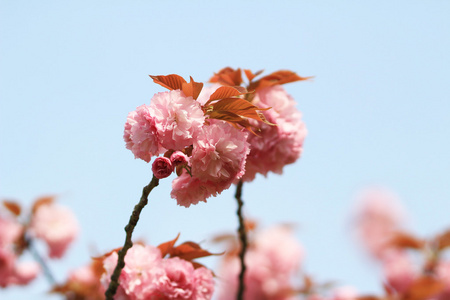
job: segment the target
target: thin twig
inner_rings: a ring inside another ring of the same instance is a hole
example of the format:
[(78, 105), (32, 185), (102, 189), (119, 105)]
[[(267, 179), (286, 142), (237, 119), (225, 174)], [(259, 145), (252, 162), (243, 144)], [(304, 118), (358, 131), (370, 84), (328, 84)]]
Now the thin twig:
[(45, 276), (50, 285), (52, 286), (56, 285), (56, 281), (49, 267), (46, 262), (37, 250), (34, 245), (33, 241), (30, 237), (26, 237), (26, 241), (28, 248), (28, 249), (34, 258), (39, 264), (43, 270)]
[(138, 204), (134, 208), (128, 224), (125, 228), (126, 236), (125, 242), (123, 247), (118, 253), (118, 261), (113, 273), (111, 277), (111, 280), (107, 290), (105, 291), (106, 300), (112, 300), (116, 292), (119, 285), (119, 279), (121, 272), (125, 265), (124, 259), (127, 252), (133, 245), (132, 240), (131, 240), (133, 231), (139, 219), (140, 214), (143, 208), (147, 205), (148, 201), (148, 196), (153, 189), (159, 184), (159, 180), (154, 175), (151, 181), (147, 186), (146, 185), (143, 189), (142, 195)]
[(237, 300), (243, 300), (243, 298), (245, 287), (244, 282), (244, 278), (246, 267), (244, 259), (247, 248), (247, 238), (244, 220), (242, 213), (243, 201), (241, 198), (242, 192), (243, 181), (241, 179), (237, 185), (235, 196), (238, 203), (238, 208), (237, 213), (239, 221), (239, 226), (238, 231), (241, 244), (241, 249), (239, 255), (241, 268), (239, 276), (239, 286), (237, 296)]

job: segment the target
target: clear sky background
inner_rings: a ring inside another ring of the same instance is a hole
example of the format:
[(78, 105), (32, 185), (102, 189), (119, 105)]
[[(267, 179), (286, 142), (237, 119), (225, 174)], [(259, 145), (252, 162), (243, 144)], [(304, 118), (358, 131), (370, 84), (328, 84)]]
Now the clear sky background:
[[(154, 93), (163, 90), (147, 76), (174, 73), (206, 82), (213, 73), (226, 66), (272, 71), (289, 68), (302, 76), (315, 76), (314, 81), (293, 83), (284, 86), (297, 101), (309, 131), (302, 158), (296, 163), (285, 168), (284, 174), (257, 178), (255, 182), (244, 185), (245, 213), (265, 226), (287, 221), (298, 224), (296, 235), (307, 251), (304, 269), (320, 280), (336, 280), (343, 285), (352, 285), (362, 292), (380, 291), (379, 271), (360, 251), (349, 232), (355, 192), (369, 184), (387, 186), (399, 195), (410, 214), (410, 227), (424, 237), (450, 227), (450, 116), (450, 0), (307, 1), (16, 1), (0, 0), (0, 198), (16, 198), (27, 205), (40, 195), (58, 194), (60, 203), (71, 207), (78, 216), (82, 231), (80, 237), (64, 259), (50, 264), (58, 280), (63, 281), (67, 270), (86, 264), (90, 256), (121, 246), (124, 239), (124, 226), (143, 188), (151, 179), (150, 165), (133, 157), (122, 138), (127, 113), (149, 101)], [(169, 195), (172, 177), (161, 182), (151, 195), (134, 235), (155, 245), (173, 238), (181, 231), (181, 240), (207, 241), (215, 234), (236, 231), (234, 189), (191, 208), (178, 207)], [(45, 295), (48, 285), (42, 277), (28, 287), (0, 290), (0, 299), (60, 299)], [(215, 259), (203, 260), (211, 267), (215, 267)]]

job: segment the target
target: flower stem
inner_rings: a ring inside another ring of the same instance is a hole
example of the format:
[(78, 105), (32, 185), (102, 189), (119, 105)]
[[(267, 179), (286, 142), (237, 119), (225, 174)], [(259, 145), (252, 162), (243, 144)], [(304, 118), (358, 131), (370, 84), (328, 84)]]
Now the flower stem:
[(118, 253), (118, 261), (113, 273), (111, 276), (111, 280), (107, 290), (105, 291), (106, 300), (112, 300), (116, 292), (119, 285), (119, 279), (121, 272), (125, 265), (124, 259), (127, 252), (133, 245), (132, 240), (131, 240), (133, 231), (139, 219), (140, 214), (143, 208), (147, 205), (148, 201), (148, 196), (153, 189), (159, 184), (159, 180), (154, 175), (151, 181), (147, 186), (146, 185), (143, 189), (142, 195), (138, 204), (134, 208), (128, 224), (125, 228), (126, 236), (125, 240), (124, 245)]
[(237, 300), (243, 300), (243, 298), (245, 287), (244, 282), (244, 278), (246, 267), (244, 259), (247, 248), (247, 238), (244, 220), (242, 213), (243, 201), (241, 198), (242, 192), (243, 182), (244, 181), (240, 180), (237, 185), (235, 197), (238, 203), (237, 213), (239, 221), (239, 226), (238, 231), (241, 244), (241, 249), (239, 255), (241, 268), (239, 276), (239, 284), (237, 296)]
[(40, 254), (34, 245), (34, 241), (29, 237), (27, 237), (26, 240), (27, 245), (29, 250), (31, 254), (41, 267), (47, 280), (51, 286), (52, 286), (56, 285), (56, 281), (49, 267), (44, 259)]

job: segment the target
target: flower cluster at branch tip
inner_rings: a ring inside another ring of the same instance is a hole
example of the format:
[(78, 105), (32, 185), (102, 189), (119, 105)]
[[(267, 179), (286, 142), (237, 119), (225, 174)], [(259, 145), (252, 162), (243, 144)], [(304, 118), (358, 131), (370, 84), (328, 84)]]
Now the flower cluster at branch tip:
[(211, 78), (214, 85), (203, 89), (203, 84), (192, 80), (188, 83), (181, 77), (175, 74), (164, 76), (151, 76), (154, 82), (166, 87), (170, 91), (155, 94), (148, 105), (142, 105), (128, 115), (124, 132), (126, 146), (136, 157), (148, 162), (156, 155), (152, 168), (154, 176), (159, 179), (169, 177), (174, 170), (178, 176), (173, 182), (171, 196), (176, 199), (179, 205), (187, 207), (219, 194), (240, 179), (251, 182), (258, 172), (266, 176), (269, 171), (280, 174), (285, 165), (292, 163), (300, 157), (306, 130), (299, 111), (295, 107), (295, 101), (282, 89), (281, 84), (308, 79), (299, 76), (290, 71), (278, 71), (254, 81), (257, 75), (245, 69), (248, 85), (244, 87), (240, 69), (225, 68)]
[[(211, 299), (214, 289), (214, 281), (212, 272), (192, 259), (213, 255), (195, 243), (191, 242), (186, 242), (178, 246), (174, 245), (178, 237), (173, 240), (162, 244), (157, 247), (140, 244), (136, 244), (130, 248), (125, 257), (125, 266), (122, 270), (119, 279), (120, 284), (116, 293), (114, 299), (128, 300), (145, 299), (204, 300)], [(91, 264), (80, 268), (71, 273), (66, 283), (53, 289), (53, 292), (65, 295), (69, 300), (70, 298), (96, 300), (104, 299), (104, 294), (109, 284), (118, 260), (118, 248), (100, 257), (94, 258)]]
[(29, 218), (24, 216), (21, 205), (14, 201), (3, 201), (0, 210), (0, 286), (5, 287), (11, 285), (23, 285), (27, 284), (37, 277), (41, 273), (41, 268), (37, 262), (20, 262), (19, 260), (21, 255), (32, 246), (35, 241), (40, 240), (46, 244), (48, 249), (48, 257), (52, 259), (62, 257), (77, 235), (78, 231), (78, 224), (72, 212), (66, 208), (55, 203), (52, 197), (43, 197), (36, 200), (33, 205)]

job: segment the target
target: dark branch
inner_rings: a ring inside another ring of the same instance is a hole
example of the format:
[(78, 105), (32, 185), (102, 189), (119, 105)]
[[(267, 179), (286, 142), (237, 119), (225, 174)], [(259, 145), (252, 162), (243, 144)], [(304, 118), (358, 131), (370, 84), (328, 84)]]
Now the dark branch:
[(116, 292), (119, 285), (119, 279), (121, 272), (125, 265), (124, 259), (127, 252), (133, 245), (132, 240), (131, 240), (133, 231), (139, 219), (140, 214), (143, 208), (147, 205), (148, 201), (148, 196), (153, 189), (159, 184), (159, 180), (154, 175), (151, 181), (147, 186), (146, 185), (143, 189), (142, 195), (138, 204), (134, 208), (128, 224), (125, 228), (126, 236), (125, 242), (123, 247), (118, 253), (118, 261), (113, 273), (111, 277), (111, 281), (108, 288), (105, 293), (106, 300), (112, 300)]
[(238, 208), (237, 213), (239, 221), (239, 229), (238, 227), (239, 238), (241, 243), (241, 247), (239, 255), (241, 268), (239, 276), (239, 284), (237, 296), (237, 300), (243, 300), (243, 298), (245, 287), (244, 282), (244, 278), (246, 267), (244, 259), (247, 248), (247, 238), (245, 225), (243, 216), (242, 214), (243, 200), (241, 199), (243, 182), (244, 181), (240, 180), (237, 185), (235, 196), (238, 203)]

